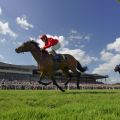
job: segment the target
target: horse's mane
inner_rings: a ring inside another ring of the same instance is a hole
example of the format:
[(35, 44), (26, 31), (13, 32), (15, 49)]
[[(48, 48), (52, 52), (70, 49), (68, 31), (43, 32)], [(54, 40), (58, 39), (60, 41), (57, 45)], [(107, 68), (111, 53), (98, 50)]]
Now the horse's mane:
[[(40, 50), (39, 44), (33, 40), (29, 41), (33, 44)], [(45, 54), (47, 54), (49, 53), (45, 50), (41, 51)]]
[(40, 49), (39, 44), (33, 40), (30, 40), (30, 42), (36, 46), (36, 47)]

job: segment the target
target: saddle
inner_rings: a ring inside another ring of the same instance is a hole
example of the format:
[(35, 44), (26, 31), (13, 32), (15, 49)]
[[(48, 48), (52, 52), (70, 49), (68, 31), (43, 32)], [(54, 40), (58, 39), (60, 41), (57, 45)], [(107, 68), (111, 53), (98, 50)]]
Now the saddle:
[(61, 54), (58, 54), (53, 50), (49, 52), (45, 50), (43, 51), (45, 55), (45, 53), (51, 55), (53, 60), (53, 61), (57, 62), (61, 62), (66, 60), (67, 59), (65, 55)]
[(53, 61), (61, 62), (66, 60), (66, 59), (65, 55), (61, 54), (54, 54), (56, 55), (52, 55), (53, 59)]
[(65, 60), (66, 60), (66, 59), (65, 55), (61, 54), (57, 54), (53, 49), (51, 52), (48, 53), (52, 56), (53, 61), (60, 62), (61, 62)]

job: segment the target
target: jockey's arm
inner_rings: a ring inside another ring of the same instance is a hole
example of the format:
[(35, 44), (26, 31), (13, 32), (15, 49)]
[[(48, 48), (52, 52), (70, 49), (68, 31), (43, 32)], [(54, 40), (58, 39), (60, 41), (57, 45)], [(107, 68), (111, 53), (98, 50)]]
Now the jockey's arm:
[(45, 49), (51, 47), (51, 43), (49, 41), (48, 44), (43, 47)]

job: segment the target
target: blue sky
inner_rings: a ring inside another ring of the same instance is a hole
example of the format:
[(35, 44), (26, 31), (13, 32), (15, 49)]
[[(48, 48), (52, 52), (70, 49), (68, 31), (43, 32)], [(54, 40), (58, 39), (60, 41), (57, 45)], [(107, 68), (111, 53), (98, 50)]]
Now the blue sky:
[(83, 65), (87, 65), (89, 68), (88, 72), (93, 73), (107, 74), (111, 74), (115, 65), (120, 63), (120, 22), (120, 3), (117, 2), (117, 0), (35, 0), (14, 0), (10, 1), (6, 0), (0, 0), (0, 61), (15, 64), (36, 64), (35, 60), (32, 57), (30, 53), (20, 54), (15, 53), (14, 49), (21, 43), (27, 41), (31, 37), (37, 40), (39, 35), (44, 34), (58, 38), (62, 42), (63, 46), (58, 52), (65, 53), (69, 53), (75, 56)]

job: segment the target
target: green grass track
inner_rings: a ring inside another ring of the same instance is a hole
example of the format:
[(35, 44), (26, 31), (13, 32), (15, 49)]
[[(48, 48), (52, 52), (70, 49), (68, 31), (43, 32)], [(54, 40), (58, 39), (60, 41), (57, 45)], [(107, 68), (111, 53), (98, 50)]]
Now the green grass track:
[(59, 91), (51, 91), (53, 90), (48, 91), (44, 90), (45, 91), (35, 90), (0, 90), (0, 120), (120, 120), (120, 90), (73, 90), (67, 91), (63, 93)]

